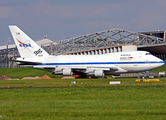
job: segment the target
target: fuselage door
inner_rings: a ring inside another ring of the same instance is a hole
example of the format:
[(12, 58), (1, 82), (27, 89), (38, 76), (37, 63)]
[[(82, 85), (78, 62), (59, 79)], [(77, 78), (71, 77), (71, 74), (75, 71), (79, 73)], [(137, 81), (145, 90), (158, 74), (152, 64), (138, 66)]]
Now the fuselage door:
[(138, 62), (135, 61), (134, 64), (134, 66), (138, 66)]
[(115, 66), (119, 66), (120, 61), (119, 63), (120, 60), (120, 57), (115, 57), (114, 60), (114, 64)]
[(149, 67), (151, 67), (151, 63), (147, 60), (145, 60), (145, 64)]

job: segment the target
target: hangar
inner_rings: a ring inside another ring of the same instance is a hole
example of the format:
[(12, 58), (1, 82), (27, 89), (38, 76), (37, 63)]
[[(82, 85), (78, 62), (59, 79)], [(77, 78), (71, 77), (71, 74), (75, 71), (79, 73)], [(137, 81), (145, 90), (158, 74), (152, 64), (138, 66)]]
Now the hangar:
[[(54, 42), (50, 40), (45, 36), (44, 39), (43, 39), (36, 41), (38, 44), (50, 54), (53, 55), (58, 55), (62, 54), (69, 55), (67, 54), (78, 55), (85, 55), (102, 54), (116, 52), (126, 51), (141, 50), (145, 50), (150, 52), (154, 55), (164, 60), (166, 60), (166, 54), (165, 50), (166, 45), (165, 40), (165, 31), (143, 32), (133, 32), (117, 28), (113, 28), (115, 29), (111, 29), (103, 31), (93, 33), (79, 36), (65, 39)], [(13, 44), (9, 44), (4, 46), (0, 46), (0, 67), (20, 67), (14, 63), (9, 61), (5, 61), (5, 59), (11, 59), (9, 60), (15, 59), (20, 56), (19, 55), (16, 46)]]
[(164, 60), (166, 60), (166, 31), (158, 31), (160, 30), (156, 31), (144, 32), (140, 32), (141, 34), (145, 34), (146, 35), (158, 37), (158, 38), (162, 38), (163, 40), (163, 44), (156, 44), (154, 45), (149, 42), (149, 44), (144, 45), (140, 45), (138, 46), (138, 50), (143, 50), (148, 51), (154, 55)]

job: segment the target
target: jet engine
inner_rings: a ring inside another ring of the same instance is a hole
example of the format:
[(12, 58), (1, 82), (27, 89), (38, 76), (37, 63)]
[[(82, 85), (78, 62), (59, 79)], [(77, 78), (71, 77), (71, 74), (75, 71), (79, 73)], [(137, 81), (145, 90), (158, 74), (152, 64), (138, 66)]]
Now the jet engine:
[(55, 70), (53, 73), (53, 74), (58, 75), (70, 76), (73, 75), (73, 71), (72, 73), (71, 69), (69, 69), (65, 68), (67, 69), (63, 69)]
[(63, 75), (63, 71), (54, 71), (53, 74), (56, 75)]
[(103, 70), (95, 70), (94, 73), (95, 77), (104, 77), (104, 73)]
[(103, 70), (95, 70), (95, 71), (87, 73), (88, 77), (89, 76), (102, 77), (104, 77), (104, 73)]
[(70, 70), (72, 69), (63, 69), (63, 75), (66, 76), (72, 76), (73, 74), (74, 73)]

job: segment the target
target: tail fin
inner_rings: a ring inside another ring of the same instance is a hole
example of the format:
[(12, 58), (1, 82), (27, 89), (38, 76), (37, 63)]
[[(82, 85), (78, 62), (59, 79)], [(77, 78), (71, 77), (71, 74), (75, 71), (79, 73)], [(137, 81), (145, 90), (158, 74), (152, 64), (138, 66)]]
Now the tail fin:
[(28, 36), (20, 29), (16, 26), (12, 25), (14, 26), (9, 26), (9, 28), (10, 30), (16, 45), (22, 59), (23, 58), (32, 58), (43, 57), (47, 57), (50, 55), (44, 50), (36, 43)]

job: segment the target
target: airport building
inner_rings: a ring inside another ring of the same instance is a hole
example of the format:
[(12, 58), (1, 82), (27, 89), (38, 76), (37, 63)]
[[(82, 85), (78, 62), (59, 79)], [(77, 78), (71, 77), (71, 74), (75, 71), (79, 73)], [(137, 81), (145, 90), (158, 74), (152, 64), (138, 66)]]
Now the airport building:
[[(103, 54), (117, 52), (130, 51), (143, 50), (151, 52), (154, 55), (164, 60), (166, 60), (166, 31), (141, 32), (138, 32), (138, 33), (125, 30), (116, 28), (112, 29), (84, 35), (71, 38), (66, 38), (68, 39), (61, 40), (54, 42), (50, 40), (45, 36), (44, 39), (38, 40), (36, 42), (51, 55), (70, 55), (68, 54), (75, 55), (88, 55)], [(8, 60), (14, 60), (19, 57), (19, 54), (15, 45), (16, 44), (9, 44), (8, 42), (8, 45), (2, 46), (0, 46), (0, 67), (19, 67), (16, 63), (9, 61), (5, 61)]]

